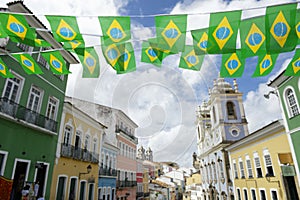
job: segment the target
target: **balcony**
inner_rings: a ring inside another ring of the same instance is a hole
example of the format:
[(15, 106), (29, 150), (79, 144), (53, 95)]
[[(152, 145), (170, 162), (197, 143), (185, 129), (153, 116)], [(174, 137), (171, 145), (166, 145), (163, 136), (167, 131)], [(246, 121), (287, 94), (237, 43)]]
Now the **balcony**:
[(136, 195), (137, 199), (139, 197), (144, 197), (144, 193), (142, 192), (137, 192)]
[(114, 169), (106, 167), (100, 167), (99, 171), (99, 175), (102, 176), (111, 176), (116, 177), (117, 175), (117, 171)]
[(137, 181), (125, 181), (127, 180), (123, 181), (118, 180), (117, 183), (117, 187), (121, 188), (128, 187), (132, 187), (137, 186)]
[(116, 125), (115, 128), (115, 132), (118, 133), (122, 132), (123, 133), (133, 140), (137, 142), (138, 142), (138, 140), (132, 133), (128, 131), (126, 127)]
[(48, 118), (45, 116), (31, 110), (12, 101), (6, 98), (0, 98), (0, 112), (1, 112), (19, 120), (22, 120), (28, 123), (35, 125), (53, 132), (57, 132), (57, 122), (53, 120)]
[(99, 163), (98, 157), (99, 159), (99, 154), (92, 152), (88, 151), (88, 150), (76, 147), (72, 145), (64, 144), (62, 142), (61, 147), (61, 156), (69, 158), (71, 158), (87, 162), (95, 163)]

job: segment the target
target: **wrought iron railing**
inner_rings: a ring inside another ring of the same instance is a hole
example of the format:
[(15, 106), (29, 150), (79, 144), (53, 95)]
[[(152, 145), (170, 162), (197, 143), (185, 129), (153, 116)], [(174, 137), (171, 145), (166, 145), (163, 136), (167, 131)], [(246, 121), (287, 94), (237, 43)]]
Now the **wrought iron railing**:
[(117, 183), (117, 187), (132, 187), (137, 186), (137, 181), (122, 181), (118, 180)]
[(54, 120), (50, 119), (45, 116), (40, 114), (16, 103), (4, 97), (0, 99), (0, 112), (4, 113), (14, 118), (25, 121), (31, 124), (33, 124), (46, 129), (50, 131), (55, 132), (57, 131), (57, 122)]
[(99, 163), (99, 154), (92, 152), (88, 151), (88, 150), (73, 146), (73, 145), (66, 144), (62, 143), (61, 146), (61, 156), (65, 157), (72, 158), (79, 160), (86, 161), (86, 162)]
[(135, 141), (137, 141), (137, 139), (132, 133), (128, 131), (125, 127), (116, 125), (115, 128), (115, 132), (117, 133), (122, 132), (128, 136)]
[(100, 167), (99, 171), (99, 175), (108, 176), (112, 176), (116, 177), (117, 175), (117, 171), (114, 169), (106, 167)]

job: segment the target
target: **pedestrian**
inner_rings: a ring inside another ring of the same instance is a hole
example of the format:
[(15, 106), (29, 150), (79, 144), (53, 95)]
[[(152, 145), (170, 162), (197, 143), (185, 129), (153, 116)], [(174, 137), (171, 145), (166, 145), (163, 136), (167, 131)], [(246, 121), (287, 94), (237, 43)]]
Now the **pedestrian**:
[(39, 187), (39, 181), (36, 181), (34, 187), (34, 199), (36, 200), (38, 195)]
[(22, 200), (28, 200), (29, 193), (30, 185), (26, 184), (22, 190), (21, 192), (22, 194)]

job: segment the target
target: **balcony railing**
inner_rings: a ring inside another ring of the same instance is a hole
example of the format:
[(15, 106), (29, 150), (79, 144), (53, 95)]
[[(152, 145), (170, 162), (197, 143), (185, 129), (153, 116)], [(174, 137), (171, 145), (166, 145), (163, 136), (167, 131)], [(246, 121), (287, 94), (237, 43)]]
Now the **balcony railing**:
[(136, 141), (137, 141), (137, 139), (132, 133), (128, 131), (125, 127), (116, 125), (115, 128), (115, 132), (117, 133), (122, 132), (132, 139)]
[(137, 192), (136, 195), (136, 197), (144, 197), (144, 192)]
[(73, 146), (73, 145), (66, 144), (62, 143), (61, 146), (61, 156), (71, 158), (88, 162), (97, 163), (99, 162), (99, 154), (92, 152), (88, 151), (88, 150)]
[(100, 167), (99, 171), (99, 175), (106, 176), (112, 176), (116, 177), (117, 175), (117, 171), (114, 169), (106, 167)]
[(57, 122), (51, 119), (50, 119), (45, 116), (31, 110), (12, 101), (6, 98), (0, 98), (0, 112), (4, 113), (14, 118), (25, 121), (31, 124), (33, 124), (46, 129), (50, 131), (55, 132), (57, 131)]
[(117, 183), (117, 187), (122, 187), (120, 188), (125, 187), (132, 187), (137, 186), (137, 181), (122, 181), (118, 180)]

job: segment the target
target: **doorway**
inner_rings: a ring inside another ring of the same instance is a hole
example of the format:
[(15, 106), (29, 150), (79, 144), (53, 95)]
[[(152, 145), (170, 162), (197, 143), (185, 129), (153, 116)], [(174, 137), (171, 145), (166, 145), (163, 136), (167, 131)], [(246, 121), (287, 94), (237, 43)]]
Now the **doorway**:
[(17, 160), (17, 161), (15, 164), (13, 179), (13, 183), (11, 195), (11, 200), (20, 200), (22, 196), (21, 192), (25, 184), (26, 178), (27, 178), (27, 174), (28, 170), (29, 162)]
[(36, 174), (35, 182), (38, 182), (39, 185), (37, 197), (40, 197), (45, 195), (45, 189), (47, 178), (48, 165), (47, 165), (43, 163), (37, 163), (36, 168), (37, 169)]
[(287, 198), (288, 199), (299, 200), (296, 186), (294, 176), (284, 176), (283, 178), (286, 192)]

